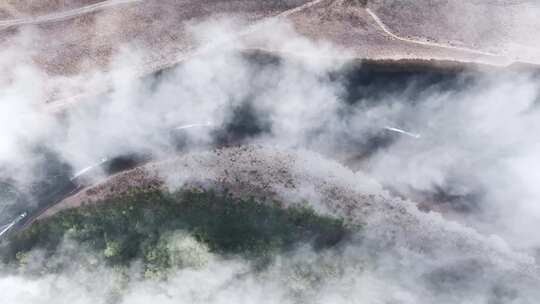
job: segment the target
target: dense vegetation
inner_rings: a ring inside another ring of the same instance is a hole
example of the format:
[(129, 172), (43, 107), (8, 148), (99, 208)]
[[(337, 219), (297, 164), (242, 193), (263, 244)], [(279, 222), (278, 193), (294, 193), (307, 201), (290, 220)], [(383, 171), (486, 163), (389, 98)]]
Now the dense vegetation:
[[(317, 215), (310, 209), (299, 207), (283, 208), (279, 202), (263, 204), (252, 199), (243, 200), (210, 191), (186, 191), (174, 193), (167, 193), (156, 191), (147, 192), (134, 190), (129, 195), (64, 211), (51, 218), (34, 224), (25, 230), (15, 235), (0, 249), (5, 263), (23, 263), (28, 252), (39, 250), (47, 258), (52, 258), (67, 239), (75, 241), (79, 246), (97, 254), (107, 263), (114, 266), (126, 266), (136, 260), (141, 260), (146, 274), (152, 275), (174, 266), (182, 266), (182, 261), (176, 257), (179, 250), (171, 239), (179, 240), (177, 235), (186, 235), (197, 244), (202, 244), (206, 251), (226, 256), (239, 255), (260, 262), (267, 260), (275, 253), (290, 250), (300, 243), (311, 243), (317, 251), (337, 244), (348, 234), (341, 220)], [(48, 271), (58, 270), (66, 265), (55, 265), (56, 269), (48, 269)], [(186, 238), (180, 238), (180, 242), (185, 242)]]

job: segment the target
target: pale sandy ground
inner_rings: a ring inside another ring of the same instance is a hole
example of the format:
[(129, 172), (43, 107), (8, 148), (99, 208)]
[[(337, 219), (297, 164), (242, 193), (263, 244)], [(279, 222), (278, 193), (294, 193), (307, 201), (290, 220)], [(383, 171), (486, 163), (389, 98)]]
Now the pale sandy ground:
[(461, 1), (423, 0), (408, 1), (384, 0), (370, 0), (369, 7), (398, 35), (424, 41), (433, 41), (458, 46), (473, 48), (479, 50), (501, 54), (514, 60), (531, 61), (538, 62), (538, 50), (540, 46), (540, 38), (537, 34), (540, 30), (540, 23), (538, 19), (540, 12), (540, 2), (533, 0), (483, 0)]
[[(530, 16), (536, 6), (531, 2), (509, 5), (495, 1), (464, 5), (465, 17), (453, 18), (452, 14), (463, 15), (462, 11), (438, 4), (446, 1), (419, 1), (417, 5), (405, 5), (402, 10), (393, 10), (395, 3), (412, 1), (370, 0), (366, 8), (359, 0), (292, 0), (288, 1), (218, 0), (161, 0), (121, 1), (117, 4), (88, 10), (83, 7), (94, 5), (96, 1), (27, 1), (5, 1), (0, 7), (0, 25), (16, 21), (17, 25), (0, 27), (0, 50), (17, 53), (9, 62), (14, 67), (23, 64), (34, 64), (51, 76), (74, 78), (110, 70), (111, 59), (126, 47), (141, 56), (133, 66), (142, 75), (174, 64), (195, 54), (195, 50), (207, 43), (195, 40), (188, 30), (189, 24), (216, 19), (225, 16), (233, 16), (243, 21), (242, 26), (236, 28), (236, 34), (241, 35), (246, 47), (273, 51), (272, 47), (258, 40), (258, 33), (253, 26), (274, 18), (291, 21), (298, 32), (311, 39), (328, 41), (345, 50), (354, 58), (379, 59), (428, 59), (506, 65), (516, 61), (540, 63), (534, 34), (540, 23)], [(79, 81), (60, 81), (50, 86), (47, 102), (64, 101), (97, 89), (85, 87), (71, 89), (69, 85), (80, 86)], [(465, 21), (478, 20), (473, 26), (468, 26)], [(21, 18), (29, 18), (27, 24), (20, 25)]]

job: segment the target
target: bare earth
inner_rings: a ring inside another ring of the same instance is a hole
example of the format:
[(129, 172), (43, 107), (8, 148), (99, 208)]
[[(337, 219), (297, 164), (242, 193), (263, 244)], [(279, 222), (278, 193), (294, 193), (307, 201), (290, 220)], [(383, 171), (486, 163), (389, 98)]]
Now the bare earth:
[[(531, 1), (473, 1), (465, 6), (466, 12), (457, 10), (458, 5), (452, 6), (445, 1), (405, 1), (371, 0), (364, 6), (365, 1), (349, 0), (290, 0), (286, 1), (220, 0), (109, 0), (105, 1), (87, 0), (56, 1), (48, 0), (5, 1), (0, 5), (0, 50), (18, 54), (3, 68), (7, 70), (22, 64), (34, 64), (51, 76), (70, 77), (111, 70), (111, 59), (127, 47), (142, 57), (133, 66), (143, 75), (174, 64), (194, 54), (195, 50), (207, 43), (196, 40), (189, 31), (190, 24), (231, 16), (243, 22), (235, 31), (242, 37), (246, 47), (272, 51), (271, 47), (257, 40), (257, 25), (272, 19), (289, 20), (298, 32), (312, 39), (329, 41), (346, 50), (352, 57), (362, 59), (392, 60), (405, 59), (446, 60), (501, 65), (506, 65), (516, 61), (540, 63), (537, 51), (540, 47), (535, 35), (540, 27), (540, 23), (532, 12), (540, 11), (539, 7)], [(64, 99), (69, 96), (60, 96), (54, 92), (65, 88), (50, 88), (51, 95), (47, 102)], [(91, 89), (80, 88), (80, 94)], [(22, 44), (24, 52), (19, 51)]]
[(537, 17), (540, 12), (540, 2), (532, 0), (482, 0), (460, 1), (424, 0), (407, 1), (377, 0), (371, 0), (369, 6), (395, 33), (401, 36), (423, 41), (444, 43), (455, 46), (467, 47), (494, 53), (502, 54), (511, 58), (524, 61), (538, 61), (538, 49), (540, 45), (540, 39), (537, 34), (540, 29), (540, 24)]

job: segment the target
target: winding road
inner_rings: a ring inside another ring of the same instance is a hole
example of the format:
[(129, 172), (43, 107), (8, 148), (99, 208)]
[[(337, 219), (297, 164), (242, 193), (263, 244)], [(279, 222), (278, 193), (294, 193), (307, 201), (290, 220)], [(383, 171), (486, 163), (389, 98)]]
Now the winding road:
[(144, 1), (142, 0), (106, 0), (101, 2), (94, 4), (70, 10), (39, 16), (33, 17), (12, 19), (6, 20), (0, 20), (0, 27), (7, 27), (23, 25), (36, 24), (59, 21), (90, 13), (99, 10), (117, 5), (130, 3)]
[[(34, 17), (10, 19), (6, 20), (0, 20), (0, 27), (6, 27), (23, 25), (36, 24), (59, 21), (75, 17), (86, 14), (109, 7), (118, 5), (144, 1), (145, 0), (106, 0), (101, 2), (70, 10)], [(315, 0), (299, 6), (283, 12), (271, 18), (283, 18), (317, 4), (326, 0)]]
[(366, 8), (366, 11), (379, 27), (389, 36), (397, 40), (406, 42), (416, 44), (433, 47), (443, 48), (467, 52), (481, 55), (486, 56), (498, 57), (502, 57), (501, 55), (494, 53), (482, 51), (465, 47), (461, 47), (445, 44), (434, 42), (425, 41), (412, 39), (399, 36), (392, 32), (386, 25), (370, 8)]

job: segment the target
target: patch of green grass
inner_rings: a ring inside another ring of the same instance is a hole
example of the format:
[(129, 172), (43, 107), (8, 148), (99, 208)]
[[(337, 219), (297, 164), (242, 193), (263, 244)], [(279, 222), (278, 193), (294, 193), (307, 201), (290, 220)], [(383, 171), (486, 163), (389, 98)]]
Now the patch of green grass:
[(34, 224), (27, 229), (11, 237), (8, 243), (0, 250), (6, 263), (17, 261), (27, 253), (35, 249), (41, 249), (49, 257), (54, 256), (66, 236), (103, 257), (111, 265), (126, 265), (137, 259), (143, 260), (146, 268), (166, 269), (171, 266), (173, 258), (170, 247), (164, 241), (164, 237), (181, 231), (206, 247), (210, 252), (222, 255), (239, 255), (249, 258), (267, 258), (279, 252), (290, 250), (300, 243), (310, 242), (316, 250), (331, 247), (339, 243), (347, 234), (347, 230), (341, 220), (315, 214), (313, 210), (302, 207), (283, 208), (281, 202), (261, 203), (253, 199), (236, 199), (226, 194), (221, 194), (211, 191), (198, 191), (194, 190), (174, 193), (134, 191), (127, 195), (74, 209), (66, 210), (48, 219)]

